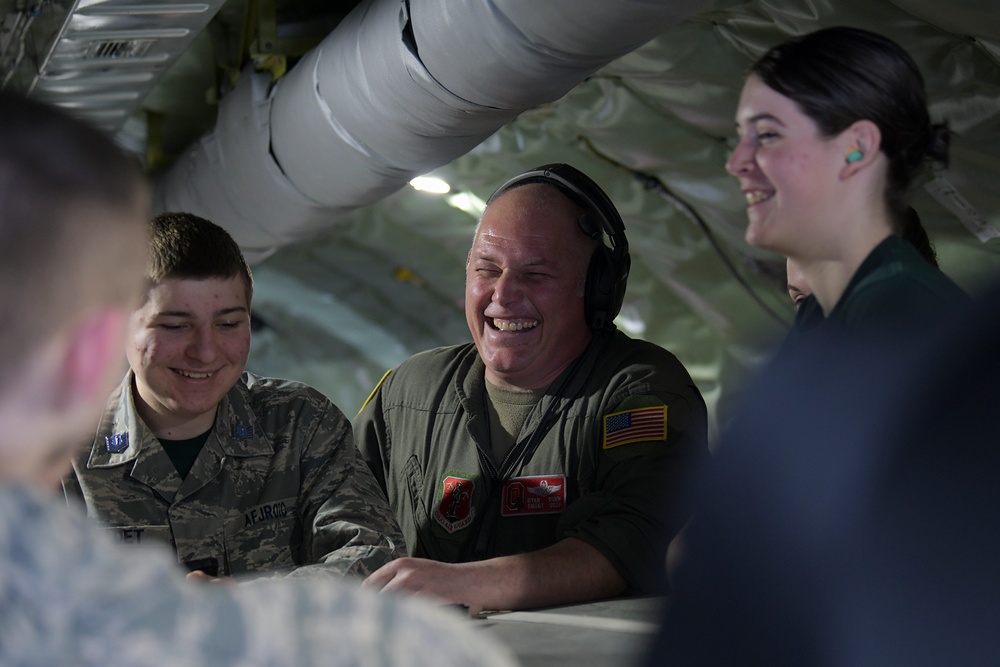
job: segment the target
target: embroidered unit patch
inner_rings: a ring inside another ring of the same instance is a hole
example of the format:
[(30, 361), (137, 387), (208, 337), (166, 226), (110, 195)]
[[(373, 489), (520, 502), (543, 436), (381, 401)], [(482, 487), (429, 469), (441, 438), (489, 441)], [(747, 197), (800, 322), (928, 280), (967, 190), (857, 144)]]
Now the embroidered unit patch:
[(503, 488), (503, 501), (501, 507), (501, 516), (516, 516), (536, 514), (549, 514), (562, 512), (566, 504), (566, 480), (564, 475), (543, 475), (541, 476), (529, 476), (513, 478), (505, 482)]
[(603, 448), (608, 449), (633, 442), (657, 440), (666, 440), (667, 426), (667, 406), (646, 407), (609, 414), (604, 416), (604, 427)]
[(450, 476), (446, 476), (443, 481), (443, 493), (441, 501), (434, 509), (433, 514), (435, 520), (450, 534), (470, 525), (475, 517), (475, 509), (472, 505), (474, 482), (469, 479)]

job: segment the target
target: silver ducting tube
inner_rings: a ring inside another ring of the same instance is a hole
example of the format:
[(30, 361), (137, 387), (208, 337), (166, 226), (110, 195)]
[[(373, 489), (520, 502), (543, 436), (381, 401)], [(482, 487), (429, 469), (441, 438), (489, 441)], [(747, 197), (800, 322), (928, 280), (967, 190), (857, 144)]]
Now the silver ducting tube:
[(525, 0), (375, 0), (361, 4), (318, 46), (272, 87), (267, 75), (247, 70), (234, 91), (221, 102), (216, 128), (188, 150), (156, 184), (155, 209), (192, 211), (225, 226), (243, 247), (250, 261), (258, 261), (282, 245), (307, 238), (364, 205), (372, 203), (404, 186), (410, 178), (450, 162), (470, 150), (525, 110), (559, 98), (596, 70), (645, 43), (706, 4), (705, 0), (547, 0), (538, 3)]

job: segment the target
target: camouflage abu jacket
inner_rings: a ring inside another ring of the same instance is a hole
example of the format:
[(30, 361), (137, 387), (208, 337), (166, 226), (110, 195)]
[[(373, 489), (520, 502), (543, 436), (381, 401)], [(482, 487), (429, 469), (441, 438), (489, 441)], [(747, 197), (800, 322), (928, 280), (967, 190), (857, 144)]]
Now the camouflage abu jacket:
[(340, 580), (264, 579), (235, 586), (205, 585), (199, 582), (186, 582), (166, 548), (153, 549), (141, 559), (120, 547), (58, 498), (0, 482), (0, 665), (72, 665), (79, 667), (311, 667), (321, 665), (392, 665), (396, 667), (437, 667), (441, 665), (516, 667), (508, 650), (457, 613), (413, 599), (378, 594)]
[(111, 397), (92, 446), (74, 462), (74, 475), (64, 483), (67, 495), (82, 497), (88, 514), (111, 528), (117, 541), (140, 545), (157, 540), (173, 545), (179, 561), (192, 567), (231, 576), (266, 570), (279, 570), (296, 574), (330, 573), (364, 576), (405, 551), (403, 539), (383, 493), (356, 452), (348, 419), (323, 394), (301, 383), (244, 374), (220, 404), (213, 430), (184, 481), (165, 451), (134, 410), (133, 375), (131, 371)]

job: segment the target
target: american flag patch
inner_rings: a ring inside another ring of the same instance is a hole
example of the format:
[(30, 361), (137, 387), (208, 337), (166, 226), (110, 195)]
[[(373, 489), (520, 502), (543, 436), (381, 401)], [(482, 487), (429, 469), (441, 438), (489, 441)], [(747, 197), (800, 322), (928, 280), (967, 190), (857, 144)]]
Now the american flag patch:
[(636, 409), (609, 414), (604, 416), (604, 435), (603, 448), (608, 449), (625, 444), (641, 441), (666, 440), (667, 424), (667, 406), (660, 406)]

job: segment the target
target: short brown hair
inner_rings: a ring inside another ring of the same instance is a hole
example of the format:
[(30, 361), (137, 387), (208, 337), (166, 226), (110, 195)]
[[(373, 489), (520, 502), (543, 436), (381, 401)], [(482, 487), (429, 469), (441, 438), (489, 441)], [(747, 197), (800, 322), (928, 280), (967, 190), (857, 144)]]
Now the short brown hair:
[(231, 278), (239, 276), (243, 279), (247, 292), (247, 303), (252, 302), (253, 286), (252, 272), (239, 246), (227, 231), (220, 226), (196, 215), (184, 212), (167, 212), (155, 216), (150, 223), (151, 241), (147, 277), (153, 285), (167, 278)]

